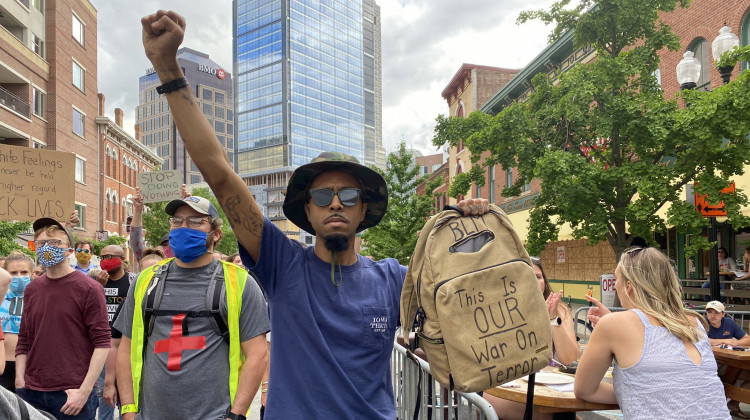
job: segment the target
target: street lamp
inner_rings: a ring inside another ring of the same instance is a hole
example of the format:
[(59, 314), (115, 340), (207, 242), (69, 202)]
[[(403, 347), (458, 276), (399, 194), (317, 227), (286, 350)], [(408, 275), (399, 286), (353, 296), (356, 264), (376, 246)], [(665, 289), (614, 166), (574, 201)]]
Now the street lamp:
[[(712, 54), (715, 61), (718, 61), (724, 53), (734, 48), (739, 46), (740, 42), (738, 37), (732, 32), (731, 28), (727, 26), (725, 22), (723, 27), (720, 29), (719, 34), (712, 43)], [(727, 84), (730, 80), (734, 65), (726, 66), (718, 67), (724, 84)]]
[(694, 52), (689, 50), (684, 53), (683, 58), (676, 66), (677, 77), (681, 90), (692, 89), (696, 88), (698, 79), (700, 78), (701, 68), (702, 66), (700, 61), (694, 57)]

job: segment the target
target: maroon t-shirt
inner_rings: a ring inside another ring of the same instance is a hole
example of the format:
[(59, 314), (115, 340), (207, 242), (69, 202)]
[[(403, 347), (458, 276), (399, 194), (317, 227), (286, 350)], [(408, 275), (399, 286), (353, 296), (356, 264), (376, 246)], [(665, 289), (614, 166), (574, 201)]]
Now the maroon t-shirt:
[(52, 391), (79, 388), (88, 372), (91, 357), (95, 348), (110, 348), (110, 331), (103, 287), (92, 278), (76, 270), (61, 278), (51, 279), (45, 274), (31, 281), (25, 290), (24, 299), (23, 317), (19, 331), (16, 355), (27, 354), (25, 381), (27, 388), (42, 391)]

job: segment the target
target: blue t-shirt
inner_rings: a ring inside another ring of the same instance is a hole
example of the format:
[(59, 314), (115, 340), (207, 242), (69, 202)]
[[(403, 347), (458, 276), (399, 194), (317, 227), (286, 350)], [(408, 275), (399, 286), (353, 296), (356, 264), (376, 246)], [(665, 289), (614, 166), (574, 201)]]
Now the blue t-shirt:
[(331, 264), (320, 260), (312, 247), (304, 248), (297, 242), (287, 238), (274, 224), (265, 218), (259, 259), (257, 265), (240, 243), (239, 248), (243, 263), (258, 276), (268, 298), (272, 331), (269, 386), (265, 420), (310, 419), (394, 419), (396, 415), (390, 370), (390, 360), (395, 332), (399, 319), (399, 302), (406, 271), (394, 258), (376, 262), (360, 256), (355, 264), (346, 266), (336, 267), (335, 272), (338, 287), (331, 282)]
[(712, 339), (726, 339), (734, 337), (739, 340), (744, 337), (747, 333), (732, 319), (727, 317), (723, 317), (721, 322), (721, 326), (719, 328), (715, 328), (709, 324), (708, 338)]

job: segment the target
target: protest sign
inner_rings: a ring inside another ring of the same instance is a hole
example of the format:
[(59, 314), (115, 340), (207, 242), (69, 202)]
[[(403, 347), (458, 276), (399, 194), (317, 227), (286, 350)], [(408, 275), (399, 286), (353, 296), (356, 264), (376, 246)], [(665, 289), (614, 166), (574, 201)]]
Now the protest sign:
[(144, 197), (144, 203), (151, 203), (156, 202), (169, 201), (182, 198), (181, 186), (182, 184), (181, 170), (164, 170), (142, 173), (138, 173), (138, 184)]
[(0, 145), (0, 220), (33, 221), (42, 217), (49, 217), (63, 222), (67, 221), (74, 209), (75, 187), (75, 154), (16, 146)]

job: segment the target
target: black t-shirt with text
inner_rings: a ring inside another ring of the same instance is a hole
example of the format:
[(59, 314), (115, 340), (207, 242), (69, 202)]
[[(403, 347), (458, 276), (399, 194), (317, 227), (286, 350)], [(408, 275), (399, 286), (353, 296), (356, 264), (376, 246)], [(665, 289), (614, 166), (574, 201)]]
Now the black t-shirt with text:
[(128, 290), (133, 277), (138, 275), (135, 273), (129, 273), (126, 271), (122, 277), (118, 279), (109, 279), (104, 288), (108, 315), (108, 317), (111, 329), (112, 338), (121, 338), (122, 335), (119, 331), (112, 327), (117, 316), (127, 295)]

